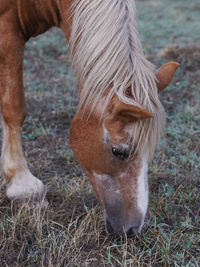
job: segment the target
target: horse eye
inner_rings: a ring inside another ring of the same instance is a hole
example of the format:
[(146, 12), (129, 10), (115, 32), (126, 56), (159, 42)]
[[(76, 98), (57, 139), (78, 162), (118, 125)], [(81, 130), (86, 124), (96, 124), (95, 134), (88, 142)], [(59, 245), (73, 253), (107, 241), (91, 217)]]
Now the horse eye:
[(124, 160), (128, 158), (129, 157), (129, 153), (125, 150), (123, 151), (119, 149), (113, 147), (112, 149), (112, 153), (113, 155), (121, 160)]

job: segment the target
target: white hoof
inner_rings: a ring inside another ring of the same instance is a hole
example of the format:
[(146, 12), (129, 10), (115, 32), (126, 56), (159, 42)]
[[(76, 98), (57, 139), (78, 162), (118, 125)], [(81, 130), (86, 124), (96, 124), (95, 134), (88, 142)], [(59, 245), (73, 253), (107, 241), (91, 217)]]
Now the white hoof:
[(45, 192), (45, 187), (43, 183), (37, 178), (32, 175), (29, 170), (26, 170), (26, 171), (19, 173), (13, 178), (9, 185), (8, 185), (6, 194), (9, 199), (12, 200), (21, 199), (30, 198), (35, 196), (42, 197)]

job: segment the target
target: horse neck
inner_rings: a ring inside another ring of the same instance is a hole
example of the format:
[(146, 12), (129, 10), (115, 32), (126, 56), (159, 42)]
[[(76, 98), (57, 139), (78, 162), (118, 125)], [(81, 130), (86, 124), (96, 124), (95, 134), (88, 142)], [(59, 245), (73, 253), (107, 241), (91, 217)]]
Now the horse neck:
[(23, 29), (24, 34), (27, 39), (38, 35), (46, 31), (50, 28), (54, 26), (61, 27), (64, 32), (67, 39), (69, 42), (70, 35), (71, 33), (72, 17), (70, 13), (70, 8), (72, 4), (73, 0), (41, 0), (31, 1), (31, 5), (28, 0), (17, 0), (17, 6), (20, 23)]

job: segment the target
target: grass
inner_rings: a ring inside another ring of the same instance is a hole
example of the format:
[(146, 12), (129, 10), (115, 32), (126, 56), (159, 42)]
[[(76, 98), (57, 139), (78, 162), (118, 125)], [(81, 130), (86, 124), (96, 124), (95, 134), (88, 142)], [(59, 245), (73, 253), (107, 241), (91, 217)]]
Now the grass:
[(72, 118), (76, 110), (77, 98), (76, 83), (71, 65), (71, 58), (63, 35), (59, 30), (54, 29), (39, 37), (30, 41), (26, 47), (24, 65), (24, 77), (28, 108), (28, 113), (23, 130), (24, 150), (30, 167), (35, 176), (40, 177), (48, 187), (47, 197), (49, 202), (48, 208), (44, 210), (37, 209), (29, 211), (25, 208), (17, 209), (6, 199), (2, 190), (0, 197), (0, 266), (7, 266), (139, 266), (181, 266), (196, 267), (200, 265), (200, 113), (200, 82), (199, 77), (200, 63), (198, 57), (192, 53), (188, 53), (188, 44), (197, 42), (200, 35), (199, 8), (199, 0), (192, 0), (189, 5), (187, 0), (151, 1), (137, 1), (140, 31), (147, 56), (158, 66), (165, 60), (159, 57), (160, 51), (170, 44), (176, 44), (186, 49), (180, 53), (178, 49), (174, 53), (182, 65), (172, 85), (160, 96), (167, 113), (166, 137), (162, 141), (149, 170), (150, 193), (149, 224), (147, 228), (142, 231), (141, 235), (128, 239), (124, 237), (111, 237), (106, 234), (103, 223), (102, 213), (92, 189), (80, 167), (75, 160), (68, 143), (69, 129)]

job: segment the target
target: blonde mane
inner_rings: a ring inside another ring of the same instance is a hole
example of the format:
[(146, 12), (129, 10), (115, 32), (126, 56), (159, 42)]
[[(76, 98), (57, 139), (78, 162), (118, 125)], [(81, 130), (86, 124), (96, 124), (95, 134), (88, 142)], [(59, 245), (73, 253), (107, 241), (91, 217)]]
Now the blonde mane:
[[(132, 141), (135, 153), (141, 150), (145, 151), (152, 157), (156, 144), (160, 137), (164, 125), (165, 119), (164, 111), (158, 97), (154, 66), (145, 58), (137, 29), (135, 0), (74, 0), (74, 16), (70, 43), (73, 54), (73, 62), (79, 85), (81, 85), (81, 89), (79, 103), (79, 108), (84, 108), (90, 105), (92, 111), (106, 92), (106, 99), (102, 108), (102, 115), (115, 93), (121, 101), (128, 104), (139, 105), (153, 113), (153, 118), (136, 122), (133, 125), (133, 130), (130, 138)], [(127, 97), (127, 89), (131, 90), (131, 97)]]

